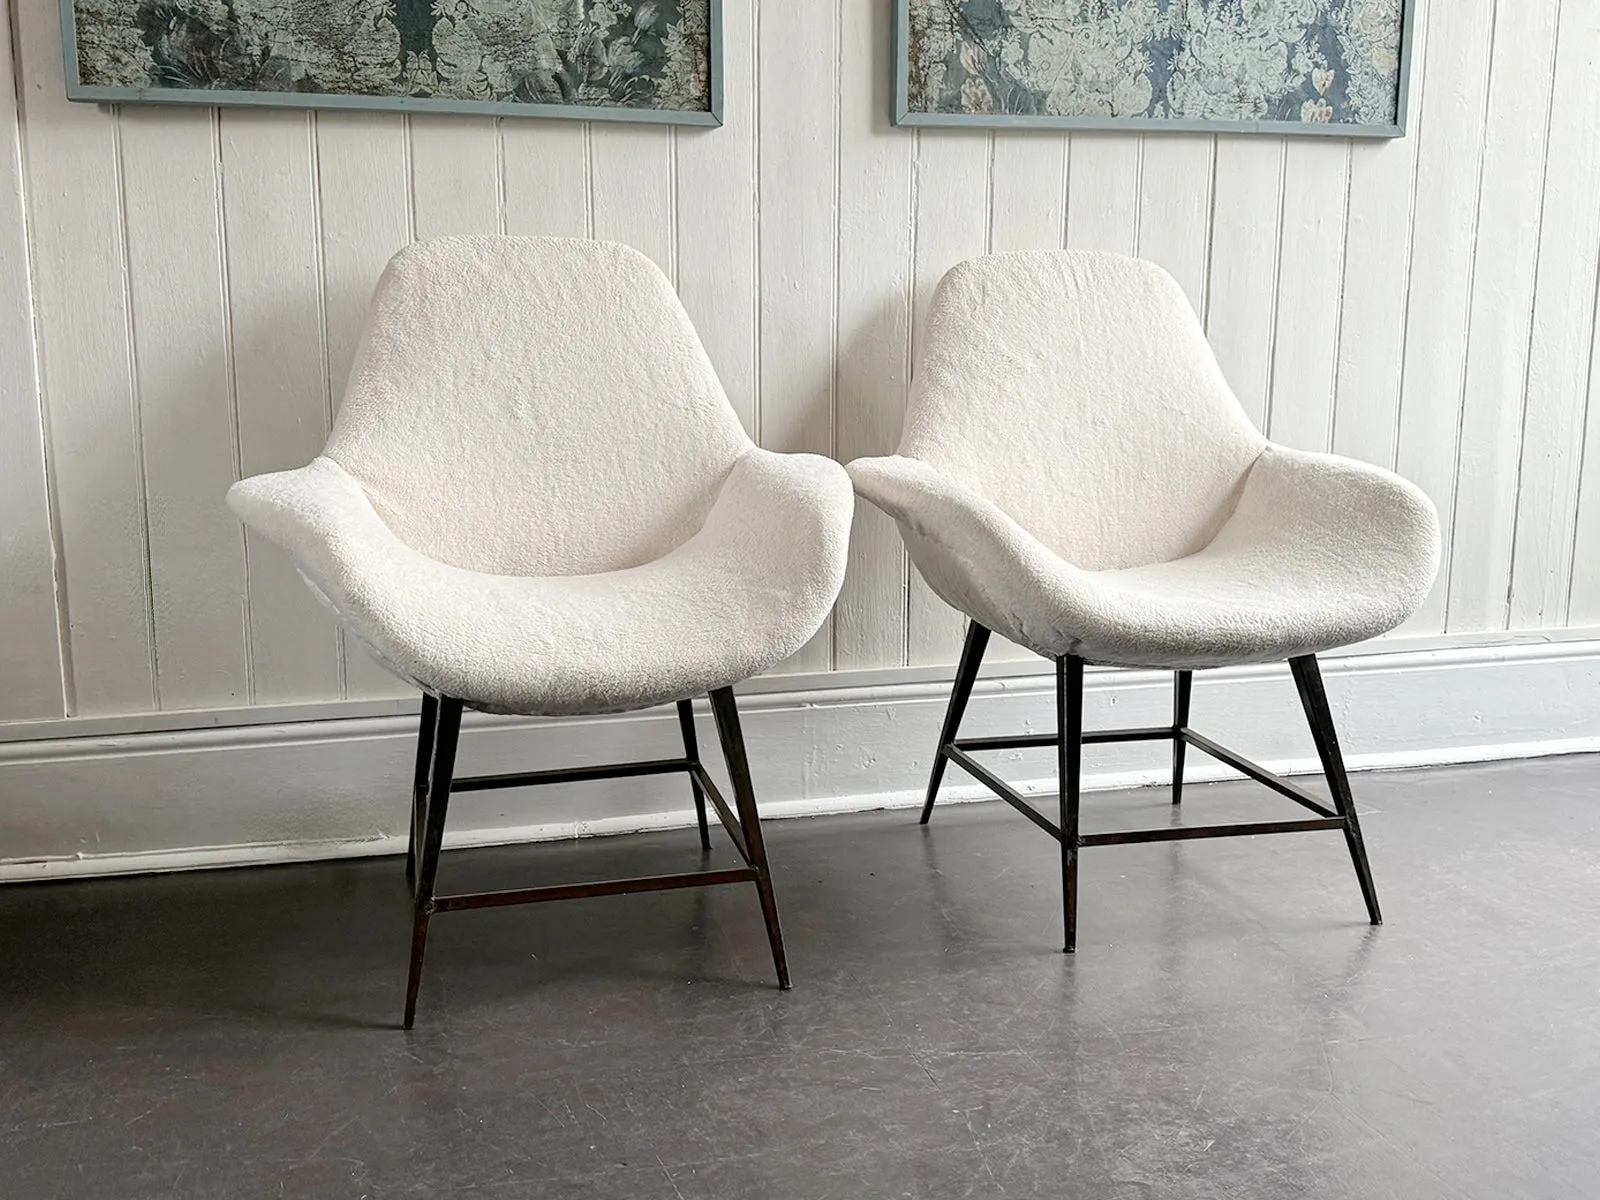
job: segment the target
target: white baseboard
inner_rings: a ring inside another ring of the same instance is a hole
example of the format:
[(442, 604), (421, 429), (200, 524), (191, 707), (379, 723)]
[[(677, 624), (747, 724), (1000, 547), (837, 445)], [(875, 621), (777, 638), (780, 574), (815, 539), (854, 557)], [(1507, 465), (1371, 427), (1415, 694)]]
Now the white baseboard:
[[(339, 706), (322, 706), (322, 718), (220, 726), (218, 714), (194, 714), (185, 729), (163, 716), (158, 728), (0, 743), (0, 881), (131, 873), (393, 853), (403, 851), (415, 718), (381, 701), (380, 714), (339, 717)], [(1474, 641), (1425, 650), (1383, 649), (1325, 659), (1323, 672), (1352, 770), (1390, 769), (1600, 751), (1600, 640), (1485, 645)], [(917, 805), (948, 690), (948, 671), (918, 670), (764, 680), (741, 695), (741, 710), (762, 812), (772, 819)], [(452, 802), (449, 846), (466, 846), (604, 835), (684, 826), (692, 822), (687, 783), (679, 776), (461, 795)], [(472, 774), (677, 754), (676, 715), (668, 710), (560, 721), (468, 716), (458, 770)], [(1315, 770), (1312, 748), (1286, 666), (1227, 669), (1196, 675), (1194, 727), (1285, 774)], [(1005, 664), (978, 683), (963, 734), (1049, 730), (1053, 723), (1052, 679), (1033, 665)], [(1143, 671), (1090, 671), (1085, 724), (1095, 727), (1165, 724), (1170, 718), (1170, 675)], [(1085, 787), (1103, 789), (1166, 782), (1168, 749), (1161, 743), (1090, 747), (1085, 756)], [(1052, 751), (992, 755), (996, 767), (1027, 790), (1054, 788)], [(944, 793), (950, 801), (988, 797), (953, 767)], [(1193, 779), (1222, 778), (1228, 773), (1193, 753)], [(704, 713), (700, 741), (708, 762), (719, 757)], [(370, 714), (373, 706), (350, 703), (342, 711)]]

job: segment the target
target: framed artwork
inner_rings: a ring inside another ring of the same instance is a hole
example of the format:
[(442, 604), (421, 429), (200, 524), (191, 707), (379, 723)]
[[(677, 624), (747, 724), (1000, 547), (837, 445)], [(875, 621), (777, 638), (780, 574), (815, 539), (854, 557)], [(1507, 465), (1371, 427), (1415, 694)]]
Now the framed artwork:
[(1252, 132), (1359, 137), (1398, 137), (1405, 133), (1415, 0), (895, 0), (893, 122), (900, 125), (1028, 127), (1159, 131)]
[(721, 0), (61, 0), (68, 98), (88, 102), (142, 102), (450, 112), (707, 125), (722, 123)]

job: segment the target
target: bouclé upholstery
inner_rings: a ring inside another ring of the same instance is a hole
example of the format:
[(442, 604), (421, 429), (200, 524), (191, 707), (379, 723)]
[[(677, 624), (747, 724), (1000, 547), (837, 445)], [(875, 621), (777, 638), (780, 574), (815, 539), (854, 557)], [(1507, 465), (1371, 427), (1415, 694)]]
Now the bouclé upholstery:
[(1422, 491), (1389, 472), (1342, 458), (1272, 445), (1254, 429), (1229, 388), (1180, 285), (1154, 264), (1105, 253), (1031, 252), (984, 257), (954, 267), (937, 288), (898, 454), (855, 461), (847, 467), (858, 492), (896, 519), (916, 568), (940, 597), (982, 625), (1046, 657), (1069, 655), (1106, 665), (1183, 669), (1287, 659), (1359, 641), (1392, 630), (1415, 611), (1435, 579), (1439, 556), (1438, 515)]
[(844, 469), (820, 456), (770, 454), (751, 445), (668, 281), (645, 256), (617, 244), (571, 240), (474, 237), (423, 242), (396, 255), (376, 289), (369, 325), (327, 447), (311, 465), (240, 481), (228, 501), (249, 527), (285, 548), (341, 621), (396, 673), (426, 689), (488, 710), (550, 715), (628, 710), (704, 694), (762, 672), (797, 651), (821, 626), (841, 586), (853, 500)]

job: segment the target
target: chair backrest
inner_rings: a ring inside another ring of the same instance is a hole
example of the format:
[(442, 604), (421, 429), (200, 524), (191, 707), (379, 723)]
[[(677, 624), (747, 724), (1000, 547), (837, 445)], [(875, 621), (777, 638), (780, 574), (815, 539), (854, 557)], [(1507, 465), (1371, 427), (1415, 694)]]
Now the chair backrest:
[(1209, 542), (1236, 505), (1245, 475), (1265, 444), (1232, 394), (1180, 285), (1154, 264), (1109, 254), (1050, 251), (994, 255), (962, 263), (943, 277), (932, 303), (899, 453), (926, 461), (990, 500), (1061, 557), (1085, 569), (1105, 570), (1166, 561), (1198, 551)]
[(394, 256), (377, 287), (363, 341), (325, 453), (359, 480), (386, 523), (407, 545), (451, 565), (505, 575), (582, 574), (638, 566), (681, 544), (699, 528), (733, 462), (750, 444), (668, 279), (644, 255), (618, 244), (560, 239), (467, 237), (420, 242)]

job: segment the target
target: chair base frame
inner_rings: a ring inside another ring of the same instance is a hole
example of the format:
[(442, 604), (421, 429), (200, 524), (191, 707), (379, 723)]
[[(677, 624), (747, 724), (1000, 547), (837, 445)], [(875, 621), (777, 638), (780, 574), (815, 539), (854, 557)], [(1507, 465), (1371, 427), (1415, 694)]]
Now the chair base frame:
[[(1076, 950), (1078, 852), (1086, 847), (1270, 834), (1340, 830), (1344, 833), (1371, 924), (1380, 926), (1382, 919), (1359, 822), (1316, 657), (1310, 654), (1289, 660), (1332, 798), (1332, 807), (1312, 793), (1188, 727), (1193, 671), (1175, 671), (1174, 718), (1170, 726), (1084, 731), (1083, 726), (1083, 660), (1074, 656), (1056, 657), (1057, 733), (1003, 737), (961, 738), (957, 736), (991, 633), (979, 623), (970, 621), (920, 821), (929, 822), (947, 762), (953, 762), (1061, 844), (1066, 953)], [(1181, 804), (1186, 750), (1191, 747), (1213, 757), (1317, 815), (1307, 819), (1131, 830), (1084, 834), (1079, 829), (1082, 746), (1136, 741), (1171, 741), (1173, 758), (1172, 803)], [(975, 752), (1056, 746), (1059, 778), (1059, 821), (1052, 821), (1024, 796), (971, 756)]]
[[(710, 692), (710, 705), (729, 773), (734, 798), (731, 807), (700, 761), (691, 700), (677, 701), (684, 756), (676, 758), (455, 779), (454, 770), (463, 706), (460, 699), (428, 692), (423, 695), (413, 788), (406, 871), (413, 898), (413, 938), (403, 1028), (413, 1029), (431, 916), (441, 912), (739, 883), (756, 884), (780, 988), (791, 986), (767, 857), (736, 702), (730, 688)], [(707, 807), (708, 800), (745, 864), (740, 867), (491, 892), (437, 895), (436, 883), (449, 798), (453, 793), (675, 773), (688, 774), (695, 802), (702, 853), (711, 849)]]

